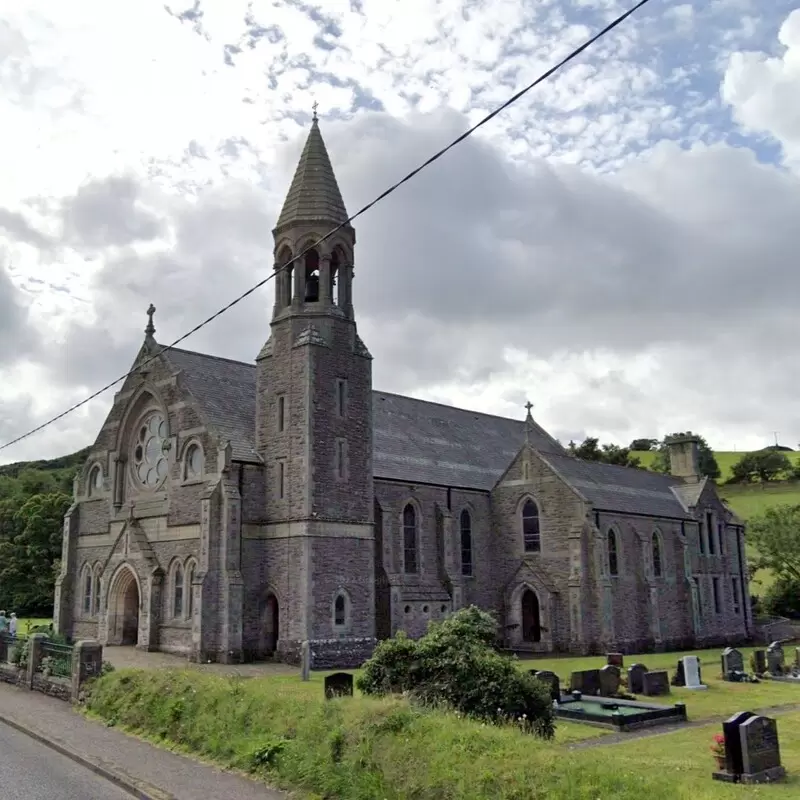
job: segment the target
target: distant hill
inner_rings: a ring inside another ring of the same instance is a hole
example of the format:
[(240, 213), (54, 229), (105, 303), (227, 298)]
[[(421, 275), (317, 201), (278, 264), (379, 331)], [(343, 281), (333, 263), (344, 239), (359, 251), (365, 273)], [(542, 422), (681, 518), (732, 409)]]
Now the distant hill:
[(17, 462), (0, 466), (0, 476), (5, 476), (13, 478), (17, 478), (22, 471), (28, 469), (33, 469), (46, 472), (58, 471), (65, 469), (74, 469), (82, 465), (87, 458), (90, 448), (87, 447), (70, 455), (63, 456), (48, 460), (29, 461)]
[(89, 448), (87, 447), (75, 453), (53, 459), (21, 462), (17, 462), (0, 466), (0, 500), (11, 497), (29, 496), (40, 493), (60, 491), (71, 497), (73, 477), (88, 456)]
[[(732, 467), (736, 463), (745, 455), (745, 451), (714, 451), (714, 455), (716, 459), (721, 472), (721, 477), (719, 482), (723, 483), (732, 476)], [(651, 451), (631, 451), (631, 455), (639, 458), (640, 462), (643, 467), (650, 468), (654, 462), (658, 451), (653, 450)], [(788, 449), (784, 451), (788, 459), (793, 463), (800, 463), (800, 452), (792, 451)], [(776, 449), (774, 447), (764, 449)]]

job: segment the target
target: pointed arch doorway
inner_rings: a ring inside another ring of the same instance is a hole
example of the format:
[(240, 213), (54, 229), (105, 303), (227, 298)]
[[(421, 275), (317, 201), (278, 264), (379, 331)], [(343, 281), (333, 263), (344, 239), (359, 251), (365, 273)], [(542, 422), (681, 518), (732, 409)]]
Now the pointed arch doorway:
[(522, 592), (521, 603), (522, 629), (522, 638), (523, 642), (538, 643), (541, 641), (541, 619), (539, 599), (535, 592), (531, 588), (527, 588)]
[(117, 573), (112, 583), (109, 593), (107, 613), (108, 617), (108, 645), (135, 646), (139, 644), (140, 602), (141, 597), (137, 578), (131, 567), (125, 565)]
[(261, 623), (260, 650), (262, 655), (266, 657), (271, 657), (276, 652), (280, 633), (280, 616), (279, 603), (277, 597), (274, 592), (269, 592), (266, 596), (263, 607), (261, 617)]

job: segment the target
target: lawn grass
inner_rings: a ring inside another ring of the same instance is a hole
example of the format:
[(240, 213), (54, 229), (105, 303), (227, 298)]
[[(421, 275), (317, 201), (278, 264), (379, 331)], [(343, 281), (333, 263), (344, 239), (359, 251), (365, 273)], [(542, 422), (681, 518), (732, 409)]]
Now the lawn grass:
[[(798, 779), (764, 789), (743, 788), (711, 782), (713, 763), (708, 747), (717, 725), (672, 731), (657, 736), (604, 745), (605, 730), (558, 720), (555, 740), (541, 741), (510, 726), (498, 727), (467, 720), (452, 713), (416, 709), (401, 697), (379, 699), (360, 696), (324, 701), (322, 673), (314, 673), (307, 683), (290, 674), (248, 679), (191, 670), (153, 670), (119, 670), (96, 680), (88, 696), (88, 714), (177, 750), (190, 752), (227, 767), (248, 771), (276, 786), (301, 791), (301, 796), (347, 800), (443, 799), (558, 800), (703, 798), (714, 799), (770, 796), (798, 797)], [(782, 683), (736, 684), (720, 681), (720, 650), (698, 650), (708, 691), (696, 692), (674, 687), (670, 697), (654, 699), (666, 703), (685, 702), (690, 720), (715, 720), (737, 712), (800, 702), (800, 688)], [(779, 717), (781, 747), (787, 769), (800, 775), (800, 712)], [(572, 670), (599, 667), (603, 657), (530, 659), (520, 662), (520, 668), (550, 668), (566, 682)], [(625, 656), (626, 666), (639, 660), (651, 668), (673, 669), (682, 652)], [(592, 738), (600, 746), (567, 751), (565, 745)]]

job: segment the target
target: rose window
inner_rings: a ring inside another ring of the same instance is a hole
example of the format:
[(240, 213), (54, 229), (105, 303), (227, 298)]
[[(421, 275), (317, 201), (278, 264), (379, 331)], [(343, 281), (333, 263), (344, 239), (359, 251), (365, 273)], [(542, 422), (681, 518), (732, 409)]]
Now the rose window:
[(135, 476), (146, 488), (155, 488), (168, 476), (168, 464), (164, 446), (167, 440), (167, 426), (163, 416), (159, 413), (154, 413), (145, 419), (139, 429), (133, 455), (133, 467)]

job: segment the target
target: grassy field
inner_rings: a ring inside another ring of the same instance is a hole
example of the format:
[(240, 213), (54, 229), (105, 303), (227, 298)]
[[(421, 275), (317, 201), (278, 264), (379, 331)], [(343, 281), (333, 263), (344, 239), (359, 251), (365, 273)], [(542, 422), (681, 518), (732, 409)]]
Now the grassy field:
[[(556, 740), (547, 743), (520, 732), (517, 728), (488, 726), (445, 713), (415, 709), (402, 698), (377, 699), (359, 696), (332, 701), (323, 700), (323, 674), (315, 672), (307, 683), (286, 674), (246, 680), (191, 670), (120, 670), (100, 679), (90, 695), (87, 713), (176, 750), (188, 751), (224, 766), (248, 771), (272, 784), (301, 791), (306, 798), (446, 800), (527, 800), (664, 799), (791, 798), (800, 796), (800, 711), (779, 716), (782, 757), (791, 777), (786, 784), (748, 789), (712, 782), (711, 736), (721, 728), (717, 721), (737, 711), (800, 703), (799, 687), (767, 681), (757, 684), (729, 684), (718, 679), (720, 650), (699, 651), (708, 692), (694, 692), (675, 687), (665, 703), (686, 702), (690, 721), (710, 721), (703, 727), (676, 729), (651, 738), (626, 737), (624, 744), (603, 743), (609, 732), (575, 723), (558, 722)], [(572, 670), (601, 666), (603, 658), (563, 658), (521, 661), (520, 668), (552, 668), (565, 682)], [(626, 656), (626, 665), (640, 660), (651, 668), (673, 668), (682, 653)]]

